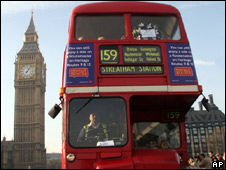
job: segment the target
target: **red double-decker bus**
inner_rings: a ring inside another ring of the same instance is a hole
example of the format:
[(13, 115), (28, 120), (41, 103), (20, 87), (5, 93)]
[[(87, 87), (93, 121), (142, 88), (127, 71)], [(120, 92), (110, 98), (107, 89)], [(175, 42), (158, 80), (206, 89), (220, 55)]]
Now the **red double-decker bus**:
[[(187, 165), (188, 158), (185, 129), (185, 114), (197, 98), (202, 92), (202, 88), (198, 83), (194, 64), (189, 43), (179, 11), (174, 7), (164, 4), (141, 2), (103, 2), (77, 6), (72, 10), (69, 25), (69, 35), (64, 57), (62, 85), (60, 94), (63, 108), (62, 151), (62, 168), (69, 169), (73, 168), (105, 169), (124, 168), (137, 169), (142, 168), (155, 169), (172, 168), (176, 169)], [(55, 107), (55, 111), (59, 108), (60, 107)]]

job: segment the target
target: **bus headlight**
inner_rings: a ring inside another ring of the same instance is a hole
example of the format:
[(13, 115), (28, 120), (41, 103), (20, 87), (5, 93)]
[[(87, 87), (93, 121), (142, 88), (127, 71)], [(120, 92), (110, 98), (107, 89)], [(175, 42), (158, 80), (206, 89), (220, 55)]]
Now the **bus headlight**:
[(70, 153), (71, 154), (68, 154), (66, 158), (68, 160), (66, 161), (73, 162), (75, 159), (75, 155)]

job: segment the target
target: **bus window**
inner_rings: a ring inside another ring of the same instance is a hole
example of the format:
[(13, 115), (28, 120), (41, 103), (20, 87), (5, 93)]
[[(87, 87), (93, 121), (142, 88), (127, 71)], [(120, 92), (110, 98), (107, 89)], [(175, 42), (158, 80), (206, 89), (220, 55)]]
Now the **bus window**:
[(179, 123), (172, 123), (152, 122), (135, 122), (133, 126), (134, 143), (134, 147), (137, 148), (147, 148), (158, 149), (162, 149), (179, 148), (180, 146), (180, 138)]
[(132, 32), (134, 39), (139, 40), (178, 40), (181, 38), (180, 33), (178, 22), (178, 19), (174, 16), (132, 16)]
[(69, 142), (71, 146), (76, 148), (89, 147), (113, 147), (124, 146), (127, 142), (127, 132), (126, 109), (126, 105), (125, 101), (121, 98), (75, 98), (70, 101), (69, 108)]
[(115, 15), (117, 16), (77, 16), (76, 19), (76, 25), (75, 29), (76, 39), (79, 40), (108, 40), (125, 39), (125, 25), (124, 18), (123, 16), (119, 16)]

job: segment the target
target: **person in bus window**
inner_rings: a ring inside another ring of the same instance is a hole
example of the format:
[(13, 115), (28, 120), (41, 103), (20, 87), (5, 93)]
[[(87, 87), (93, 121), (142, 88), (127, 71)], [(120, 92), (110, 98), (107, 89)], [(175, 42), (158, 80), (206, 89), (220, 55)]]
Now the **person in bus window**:
[(108, 134), (107, 125), (100, 122), (99, 119), (98, 114), (94, 113), (91, 113), (89, 117), (90, 123), (86, 125), (84, 125), (82, 129), (81, 129), (78, 137), (77, 140), (78, 143), (89, 142), (91, 142), (95, 144), (99, 141), (103, 141), (108, 140)]
[(124, 34), (121, 36), (121, 40), (124, 40), (126, 37)]
[(84, 36), (83, 38), (82, 36), (78, 38), (79, 41), (84, 40)]
[(149, 143), (150, 144), (150, 148), (153, 149), (159, 149), (158, 145), (157, 144), (156, 140), (152, 139), (151, 139)]
[(162, 140), (160, 143), (160, 148), (163, 149), (169, 149), (170, 148), (169, 144), (167, 140)]
[(106, 39), (102, 36), (98, 37), (98, 40), (104, 40)]

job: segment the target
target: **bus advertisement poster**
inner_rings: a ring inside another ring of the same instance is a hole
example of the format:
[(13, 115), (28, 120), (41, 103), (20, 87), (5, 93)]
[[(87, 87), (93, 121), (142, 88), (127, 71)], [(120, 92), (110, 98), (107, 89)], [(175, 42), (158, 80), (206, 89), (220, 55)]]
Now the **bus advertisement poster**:
[(65, 69), (66, 67), (65, 78), (65, 85), (92, 85), (95, 83), (94, 74), (94, 44), (90, 43), (86, 44), (68, 44), (66, 54)]
[(170, 79), (170, 83), (175, 84), (198, 84), (195, 68), (191, 51), (189, 44), (168, 43), (167, 43), (166, 46), (168, 62), (169, 73)]

